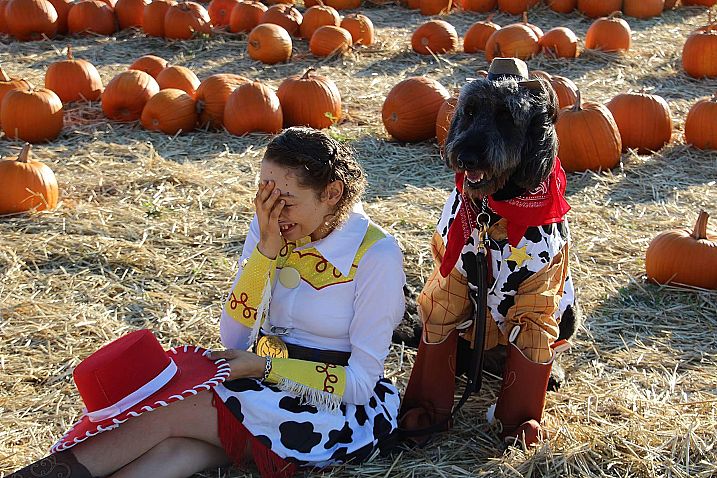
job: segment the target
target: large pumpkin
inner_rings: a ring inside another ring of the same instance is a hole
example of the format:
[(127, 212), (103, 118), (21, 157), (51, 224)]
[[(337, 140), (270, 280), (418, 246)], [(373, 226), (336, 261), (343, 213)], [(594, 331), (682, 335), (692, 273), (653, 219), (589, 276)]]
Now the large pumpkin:
[(284, 126), (308, 126), (318, 129), (326, 128), (339, 121), (342, 115), (341, 108), (341, 96), (335, 83), (329, 78), (315, 73), (313, 69), (309, 69), (302, 75), (291, 76), (283, 81), (276, 92), (281, 104), (283, 116)]
[(55, 92), (59, 97), (63, 103), (82, 100), (91, 101), (98, 101), (103, 90), (103, 86), (101, 78), (96, 68), (89, 62), (85, 60), (73, 58), (72, 49), (68, 45), (67, 52), (67, 59), (53, 63), (49, 65), (45, 75), (45, 87)]
[(576, 9), (577, 5), (577, 0), (546, 0), (546, 3), (550, 9), (556, 12), (561, 13), (570, 13)]
[(266, 12), (267, 8), (266, 6), (259, 2), (253, 1), (241, 1), (233, 8), (230, 18), (230, 31), (235, 33), (242, 32), (249, 32), (260, 23), (264, 13)]
[(463, 10), (477, 12), (487, 12), (491, 11), (495, 9), (497, 5), (497, 0), (460, 0), (461, 5)]
[(233, 10), (240, 1), (241, 0), (211, 0), (207, 9), (212, 25), (216, 27), (221, 27), (230, 25), (230, 21)]
[(62, 101), (53, 91), (43, 88), (36, 89), (29, 88), (11, 90), (7, 92), (0, 106), (0, 122), (7, 138), (19, 139), (32, 143), (54, 140), (60, 133), (63, 127), (63, 108)]
[(619, 129), (609, 110), (603, 105), (595, 103), (582, 103), (579, 91), (575, 106), (562, 109), (556, 124), (556, 130), (559, 141), (559, 148), (558, 155), (566, 172), (577, 172), (589, 170), (611, 169), (620, 163), (622, 146)]
[(160, 131), (169, 135), (175, 135), (179, 133), (186, 133), (192, 131), (196, 125), (197, 121), (197, 117), (195, 100), (185, 92), (179, 89), (169, 88), (161, 91), (151, 97), (144, 106), (141, 116), (141, 123), (146, 129), (154, 131)]
[(538, 4), (540, 0), (498, 0), (498, 8), (500, 11), (516, 15), (520, 14), (524, 12)]
[(687, 39), (683, 47), (682, 56), (682, 64), (686, 73), (695, 78), (702, 78), (704, 77), (713, 78), (717, 77), (717, 30), (705, 30), (692, 33)]
[(150, 3), (150, 0), (117, 0), (114, 10), (121, 30), (134, 27), (142, 27), (145, 7)]
[(439, 110), (436, 122), (436, 138), (440, 147), (444, 147), (445, 143), (455, 110), (458, 98), (455, 96), (444, 101)]
[(0, 105), (4, 97), (9, 91), (17, 89), (27, 90), (32, 88), (32, 86), (29, 82), (24, 79), (13, 79), (8, 76), (0, 65)]
[(269, 23), (278, 25), (282, 27), (292, 36), (298, 36), (300, 27), (303, 20), (303, 16), (293, 5), (283, 4), (276, 4), (267, 9), (267, 10), (263, 15), (260, 22), (261, 24)]
[(45, 37), (53, 38), (57, 30), (57, 24), (58, 16), (57, 12), (52, 4), (46, 0), (10, 0), (5, 7), (4, 13), (9, 33), (16, 38), (23, 41), (34, 40), (41, 40)]
[(665, 6), (665, 0), (623, 0), (623, 13), (628, 16), (643, 19), (645, 19), (661, 15)]
[(629, 24), (624, 20), (617, 17), (616, 13), (609, 16), (595, 20), (588, 29), (585, 38), (585, 48), (600, 50), (607, 52), (623, 52), (629, 50), (631, 46), (632, 40), (631, 30)]
[(485, 21), (479, 21), (470, 26), (465, 35), (463, 43), (465, 53), (474, 53), (480, 51), (485, 51), (486, 43), (492, 34), (501, 29), (501, 26), (491, 21), (493, 17), (491, 14)]
[(8, 34), (10, 33), (8, 25), (5, 16), (5, 8), (7, 4), (10, 0), (0, 0), (0, 33), (4, 34)]
[(263, 23), (256, 26), (250, 33), (247, 40), (247, 52), (251, 58), (266, 64), (273, 64), (288, 61), (292, 53), (292, 39), (286, 29), (279, 25), (272, 23)]
[(395, 85), (387, 95), (382, 108), (382, 121), (388, 133), (397, 140), (405, 142), (416, 142), (426, 140), (435, 136), (438, 113), (444, 103), (450, 96), (447, 90), (439, 83), (432, 79), (424, 77), (413, 77), (404, 80)]
[(661, 233), (652, 240), (646, 252), (645, 266), (648, 278), (652, 281), (662, 284), (680, 284), (709, 289), (717, 289), (717, 236), (708, 234), (707, 225), (709, 216), (705, 211), (701, 211), (692, 232), (685, 230), (674, 230)]
[(167, 67), (168, 63), (165, 59), (154, 55), (144, 55), (133, 62), (128, 69), (143, 71), (147, 73), (151, 76), (156, 79), (158, 75), (163, 69)]
[(309, 45), (311, 53), (318, 57), (327, 57), (336, 54), (342, 54), (348, 51), (352, 44), (352, 38), (350, 33), (346, 30), (340, 27), (331, 25), (325, 25), (317, 29), (312, 36)]
[(102, 95), (102, 109), (106, 116), (113, 120), (126, 122), (139, 120), (144, 107), (147, 101), (160, 90), (156, 80), (148, 74), (139, 70), (128, 70), (118, 74), (108, 83)]
[(717, 94), (710, 99), (704, 99), (700, 100), (691, 107), (686, 118), (684, 128), (685, 142), (698, 149), (713, 150), (717, 150)]
[(30, 156), (30, 144), (26, 144), (16, 159), (0, 159), (0, 182), (3, 186), (3, 192), (0, 196), (0, 215), (13, 214), (34, 210), (38, 211), (56, 207), (59, 194), (57, 180), (50, 167), (38, 161), (33, 160)]
[(170, 6), (165, 15), (164, 22), (164, 37), (168, 39), (190, 39), (197, 34), (207, 34), (211, 33), (211, 21), (207, 11), (202, 5), (195, 2), (189, 1)]
[(540, 39), (539, 44), (544, 54), (556, 58), (574, 58), (578, 56), (578, 39), (575, 33), (567, 27), (556, 27), (546, 32)]
[(152, 2), (145, 7), (143, 18), (143, 29), (146, 35), (160, 37), (164, 37), (164, 21), (166, 14), (170, 7), (177, 4), (177, 2), (173, 0), (152, 0)]
[(493, 33), (488, 39), (485, 46), (485, 50), (486, 60), (491, 61), (497, 57), (514, 57), (526, 60), (538, 53), (539, 49), (539, 38), (535, 31), (528, 26), (523, 24), (513, 24), (502, 28)]
[(98, 0), (81, 0), (73, 5), (68, 14), (68, 32), (73, 35), (84, 34), (110, 35), (115, 32), (117, 28), (116, 19), (113, 10), (105, 2)]
[(311, 40), (313, 33), (320, 27), (328, 25), (333, 26), (339, 26), (341, 22), (338, 12), (332, 7), (322, 5), (311, 7), (304, 12), (302, 22), (299, 29), (301, 37), (307, 40)]
[(617, 95), (608, 102), (606, 106), (611, 112), (620, 132), (624, 152), (629, 148), (637, 149), (641, 154), (659, 150), (670, 141), (672, 133), (672, 120), (668, 104), (662, 97), (643, 93), (626, 93)]
[(279, 133), (283, 125), (283, 118), (281, 106), (279, 99), (272, 89), (261, 83), (255, 82), (241, 84), (228, 98), (224, 113), (224, 126), (232, 134), (240, 136), (252, 132)]
[(193, 98), (195, 97), (197, 89), (200, 85), (200, 81), (196, 75), (188, 68), (181, 66), (170, 66), (165, 68), (157, 75), (156, 80), (161, 90), (168, 89), (179, 89), (185, 92)]
[(607, 16), (616, 11), (621, 11), (623, 0), (577, 0), (577, 6), (578, 10), (587, 16), (593, 18)]
[(199, 121), (200, 127), (207, 127), (211, 129), (221, 129), (223, 126), (223, 120), (226, 102), (231, 93), (239, 86), (249, 81), (249, 80), (241, 76), (233, 74), (215, 74), (202, 81), (196, 93), (197, 105), (197, 109), (199, 113)]
[(455, 27), (447, 22), (442, 20), (431, 20), (420, 25), (413, 33), (411, 39), (412, 48), (416, 52), (423, 55), (440, 54), (454, 51), (458, 45), (458, 36)]
[(373, 44), (375, 39), (375, 32), (373, 24), (369, 17), (365, 15), (353, 13), (345, 16), (341, 21), (340, 26), (348, 31), (351, 35), (353, 44), (358, 44), (366, 46)]
[[(70, 10), (74, 4), (74, 0), (48, 0), (54, 7), (56, 11), (58, 16), (57, 21), (57, 33), (63, 35), (68, 32), (68, 26), (67, 21), (68, 15)], [(0, 16), (4, 16), (4, 12), (0, 11)], [(2, 10), (1, 6), (0, 10)]]
[(419, 5), (420, 13), (425, 16), (430, 16), (450, 13), (450, 11), (453, 5), (453, 0), (420, 0)]

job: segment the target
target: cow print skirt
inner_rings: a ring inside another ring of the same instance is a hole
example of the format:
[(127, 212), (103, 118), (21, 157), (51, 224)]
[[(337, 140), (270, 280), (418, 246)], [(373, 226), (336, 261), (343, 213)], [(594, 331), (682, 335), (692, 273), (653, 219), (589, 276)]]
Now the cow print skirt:
[(383, 378), (376, 383), (368, 405), (341, 404), (339, 412), (321, 411), (312, 405), (302, 404), (301, 399), (270, 385), (264, 384), (254, 379), (238, 379), (220, 384), (215, 388), (215, 392), (231, 412), (246, 428), (250, 433), (279, 456), (300, 466), (321, 467), (349, 462), (358, 463), (367, 459), (392, 436), (397, 427), (397, 418), (399, 407), (399, 393), (390, 380)]

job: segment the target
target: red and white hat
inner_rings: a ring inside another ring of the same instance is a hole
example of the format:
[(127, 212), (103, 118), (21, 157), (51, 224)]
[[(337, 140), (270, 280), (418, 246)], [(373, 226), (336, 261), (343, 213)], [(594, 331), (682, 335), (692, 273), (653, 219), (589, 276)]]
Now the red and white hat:
[(82, 418), (50, 449), (52, 453), (65, 450), (93, 436), (116, 428), (129, 419), (176, 401), (195, 395), (203, 390), (209, 390), (225, 380), (230, 374), (229, 364), (223, 359), (213, 361), (208, 358), (209, 351), (199, 347), (185, 346), (165, 351), (156, 338), (149, 330), (144, 329), (129, 333), (104, 346), (81, 362), (74, 370), (73, 377), (85, 407)]

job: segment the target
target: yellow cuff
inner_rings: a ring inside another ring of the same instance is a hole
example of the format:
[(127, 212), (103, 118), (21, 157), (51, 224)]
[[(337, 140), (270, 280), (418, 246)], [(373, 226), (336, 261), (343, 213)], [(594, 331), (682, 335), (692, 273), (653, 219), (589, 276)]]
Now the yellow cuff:
[(276, 269), (276, 260), (267, 258), (255, 247), (243, 268), (241, 275), (224, 306), (225, 312), (236, 321), (252, 329), (257, 317), (257, 310), (262, 300), (267, 283), (270, 288)]
[(346, 386), (346, 367), (325, 363), (313, 362), (287, 358), (273, 358), (272, 363), (272, 368), (267, 381), (276, 385), (283, 390), (301, 397), (303, 402), (324, 410), (338, 411)]

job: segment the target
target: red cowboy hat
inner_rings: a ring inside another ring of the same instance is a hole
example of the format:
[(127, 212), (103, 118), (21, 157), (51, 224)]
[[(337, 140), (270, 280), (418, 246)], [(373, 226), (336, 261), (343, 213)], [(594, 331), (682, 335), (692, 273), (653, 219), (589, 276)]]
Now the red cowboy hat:
[(171, 403), (194, 395), (203, 390), (209, 390), (225, 380), (229, 376), (230, 368), (224, 359), (213, 361), (208, 358), (209, 351), (199, 347), (189, 346), (173, 348), (166, 352), (151, 332), (145, 329), (129, 333), (104, 346), (81, 362), (74, 370), (73, 377), (85, 407), (82, 418), (50, 449), (52, 453), (65, 450), (97, 434), (114, 429), (127, 420)]

